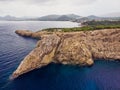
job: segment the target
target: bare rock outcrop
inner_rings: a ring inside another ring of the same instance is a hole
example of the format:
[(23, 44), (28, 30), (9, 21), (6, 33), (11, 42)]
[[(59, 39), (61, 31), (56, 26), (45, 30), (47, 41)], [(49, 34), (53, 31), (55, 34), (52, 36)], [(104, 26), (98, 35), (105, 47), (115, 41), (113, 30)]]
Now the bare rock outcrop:
[(11, 79), (14, 78), (15, 78), (22, 74), (37, 68), (39, 68), (48, 64), (52, 62), (54, 55), (55, 52), (59, 42), (60, 42), (60, 37), (59, 37), (56, 35), (50, 35), (52, 36), (47, 36), (42, 39), (39, 44), (40, 44), (40, 45), (36, 47), (33, 51), (31, 51), (29, 55), (26, 56), (17, 69), (13, 74), (11, 78)]
[(52, 32), (42, 31), (34, 32), (27, 30), (16, 30), (15, 33), (21, 36), (25, 37), (29, 37), (39, 39), (43, 36), (45, 35), (49, 35), (54, 34)]
[(21, 36), (30, 37), (32, 36), (33, 32), (28, 30), (16, 30), (15, 33)]
[[(61, 33), (60, 32), (56, 33), (47, 33), (35, 32), (37, 33), (31, 32), (26, 32), (27, 34), (26, 36), (34, 37), (34, 38), (38, 37), (42, 39), (38, 41), (36, 48), (27, 55), (21, 63), (14, 73), (13, 73), (11, 78), (16, 78), (21, 75), (30, 71), (44, 66), (47, 65), (52, 62), (57, 63), (68, 64), (85, 66), (89, 66), (94, 64), (94, 60), (97, 59), (117, 60), (120, 60), (120, 29), (108, 29), (104, 30), (86, 31), (77, 32)], [(17, 32), (17, 34), (19, 34), (23, 36), (25, 36), (25, 33), (22, 34)]]

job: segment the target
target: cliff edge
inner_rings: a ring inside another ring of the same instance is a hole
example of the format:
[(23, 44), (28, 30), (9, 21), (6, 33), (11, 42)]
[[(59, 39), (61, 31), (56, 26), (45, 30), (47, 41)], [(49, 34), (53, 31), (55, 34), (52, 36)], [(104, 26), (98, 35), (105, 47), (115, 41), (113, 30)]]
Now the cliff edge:
[(59, 32), (52, 33), (46, 32), (34, 32), (17, 30), (16, 33), (22, 36), (32, 37), (33, 38), (37, 38), (42, 39), (37, 42), (36, 48), (29, 53), (20, 64), (16, 70), (13, 73), (11, 77), (11, 79), (17, 78), (19, 76), (30, 71), (44, 66), (47, 65), (52, 62), (57, 63), (67, 64), (85, 66), (89, 66), (94, 64), (94, 60), (97, 59), (116, 60), (120, 60), (120, 29), (107, 29), (103, 30), (88, 31), (72, 32), (65, 32), (67, 33)]

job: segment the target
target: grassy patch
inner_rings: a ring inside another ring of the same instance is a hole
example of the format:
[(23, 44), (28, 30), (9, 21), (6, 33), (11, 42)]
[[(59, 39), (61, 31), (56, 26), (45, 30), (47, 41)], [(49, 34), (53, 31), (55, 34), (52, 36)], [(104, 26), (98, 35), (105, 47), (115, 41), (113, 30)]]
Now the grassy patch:
[(82, 31), (96, 30), (105, 29), (113, 29), (120, 28), (120, 21), (90, 21), (82, 23), (83, 27), (67, 28), (51, 28), (45, 29), (42, 31), (55, 32), (57, 31), (62, 32), (69, 32)]

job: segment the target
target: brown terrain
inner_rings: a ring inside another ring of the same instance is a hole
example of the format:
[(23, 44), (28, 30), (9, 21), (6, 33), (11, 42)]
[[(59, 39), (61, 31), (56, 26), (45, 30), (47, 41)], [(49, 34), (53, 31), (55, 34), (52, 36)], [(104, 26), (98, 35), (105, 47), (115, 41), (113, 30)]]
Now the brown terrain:
[(16, 33), (22, 36), (30, 37), (40, 39), (37, 44), (35, 49), (30, 52), (24, 59), (20, 64), (16, 70), (12, 75), (12, 79), (16, 78), (21, 75), (35, 69), (40, 68), (52, 62), (57, 63), (67, 64), (85, 66), (90, 66), (94, 64), (94, 60), (98, 59), (109, 60), (120, 60), (120, 29), (106, 29), (102, 30), (89, 31), (71, 32), (66, 33), (62, 32), (48, 32), (44, 31), (38, 32), (34, 32), (18, 30), (17, 29)]

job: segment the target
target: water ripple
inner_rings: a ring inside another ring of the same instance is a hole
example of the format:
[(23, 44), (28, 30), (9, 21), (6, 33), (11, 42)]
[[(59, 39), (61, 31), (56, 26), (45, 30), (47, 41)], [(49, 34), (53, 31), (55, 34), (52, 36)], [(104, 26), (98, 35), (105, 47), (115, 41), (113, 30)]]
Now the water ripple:
[(107, 61), (99, 60), (101, 61), (96, 61), (93, 67), (82, 67), (66, 65), (57, 64), (51, 64), (47, 66), (40, 69), (34, 70), (28, 73), (23, 75), (17, 79), (16, 79), (12, 81), (9, 80), (9, 77), (16, 68), (23, 58), (35, 47), (36, 41), (37, 40), (24, 38), (19, 36), (14, 33), (16, 29), (18, 29), (37, 30), (45, 28), (56, 27), (63, 25), (65, 27), (69, 27), (77, 25), (78, 24), (74, 24), (67, 22), (41, 22), (16, 22), (12, 21), (14, 22), (0, 22), (0, 90), (48, 90), (120, 90), (120, 62), (111, 61)]

